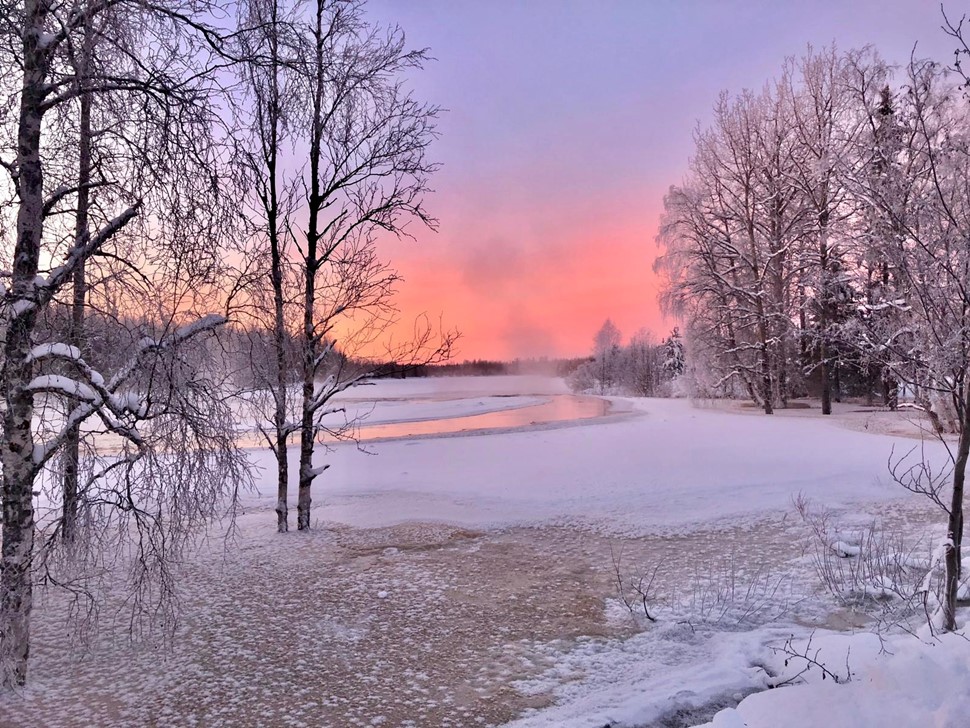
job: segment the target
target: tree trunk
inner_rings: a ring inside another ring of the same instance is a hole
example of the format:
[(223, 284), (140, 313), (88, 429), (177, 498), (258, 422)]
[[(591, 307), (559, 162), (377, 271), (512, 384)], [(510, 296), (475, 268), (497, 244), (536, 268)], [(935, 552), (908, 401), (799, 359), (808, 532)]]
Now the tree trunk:
[(283, 252), (281, 241), (279, 215), (279, 196), (277, 179), (280, 139), (281, 109), (279, 85), (278, 3), (274, 0), (271, 4), (272, 22), (269, 38), (271, 61), (271, 75), (269, 109), (269, 138), (266, 147), (266, 156), (268, 183), (268, 198), (265, 202), (271, 258), (271, 274), (274, 303), (274, 346), (276, 358), (276, 390), (274, 420), (276, 439), (276, 455), (278, 470), (278, 494), (276, 510), (278, 518), (278, 533), (288, 531), (288, 505), (287, 416), (286, 335), (284, 300)]
[(312, 459), (314, 443), (312, 421), (307, 425), (305, 420), (301, 432), (300, 462), (298, 499), (298, 518), (297, 522), (298, 530), (309, 530), (310, 526), (311, 502), (311, 488), (314, 477)]
[(764, 412), (769, 415), (773, 414), (773, 401), (774, 393), (773, 389), (772, 364), (769, 340), (769, 334), (763, 301), (759, 298), (757, 303), (758, 325), (761, 363), (762, 385), (764, 401)]
[(822, 383), (821, 397), (822, 415), (830, 415), (832, 411), (832, 402), (831, 377), (827, 360), (827, 350), (823, 341), (820, 345), (821, 366), (820, 364)]
[[(787, 408), (789, 399), (788, 372), (788, 336), (791, 324), (787, 311), (787, 299), (784, 273), (787, 265), (787, 258), (782, 229), (784, 213), (780, 190), (774, 189), (769, 241), (772, 264), (771, 275), (773, 299), (771, 307), (773, 323), (776, 328), (775, 336), (778, 346), (774, 357), (776, 397), (782, 408)], [(775, 157), (776, 172), (780, 178), (782, 174), (777, 157)]]
[(769, 415), (773, 414), (773, 403), (772, 381), (770, 355), (767, 342), (763, 341), (761, 345), (761, 353), (763, 376), (764, 408), (764, 412)]
[(320, 216), (322, 204), (320, 182), (323, 127), (322, 111), (325, 79), (325, 62), (323, 16), (323, 0), (317, 0), (315, 10), (315, 25), (314, 34), (315, 48), (309, 164), (308, 222), (304, 260), (303, 368), (298, 499), (298, 531), (310, 529), (311, 487), (315, 474), (312, 461), (315, 436), (313, 401), (315, 375), (317, 367), (317, 339), (314, 322), (316, 295), (315, 283), (319, 265), (318, 252)]
[[(747, 234), (751, 255), (751, 273), (759, 283), (760, 289), (754, 297), (758, 328), (763, 404), (765, 414), (769, 415), (773, 414), (773, 377), (772, 364), (769, 340), (770, 331), (768, 317), (766, 310), (764, 290), (765, 284), (758, 253), (758, 245), (755, 233), (753, 220), (749, 219), (747, 223)], [(745, 194), (747, 200), (750, 191), (746, 189)]]
[(807, 298), (804, 286), (799, 286), (799, 325), (800, 329), (799, 344), (799, 348), (800, 364), (803, 376), (808, 369), (810, 362), (808, 339), (808, 329), (806, 309), (807, 305)]
[[(86, 245), (90, 234), (88, 219), (90, 200), (90, 186), (92, 174), (91, 94), (83, 93), (80, 98), (78, 142), (79, 162), (75, 241), (77, 247)], [(79, 427), (73, 427), (68, 431), (63, 451), (62, 538), (67, 542), (74, 541), (77, 529), (79, 489), (78, 491), (80, 431)], [(76, 268), (73, 278), (73, 295), (70, 328), (68, 334), (69, 343), (80, 350), (83, 344), (86, 297), (87, 288), (85, 264), (81, 262)], [(88, 22), (84, 29), (84, 35), (77, 81), (84, 87), (88, 84), (89, 65), (92, 59), (94, 34)]]
[(884, 370), (882, 382), (883, 398), (883, 405), (894, 411), (898, 408), (898, 384), (889, 374), (887, 370)]
[[(33, 306), (17, 307), (7, 306), (2, 391), (6, 409), (3, 416), (4, 429), (0, 445), (0, 460), (2, 464), (3, 533), (0, 572), (0, 676), (4, 688), (25, 685), (30, 643), (29, 629), (32, 606), (32, 580), (31, 567), (35, 527), (32, 494), (34, 476), (32, 431), (33, 395), (27, 387), (32, 377), (32, 366), (28, 360), (37, 313)], [(17, 236), (10, 293), (14, 301), (28, 301), (33, 298), (41, 244), (43, 219), (43, 184), (40, 151), (45, 83), (49, 61), (39, 42), (43, 35), (48, 8), (45, 0), (26, 0), (24, 8), (23, 73), (18, 126), (17, 155), (19, 206), (17, 217)]]
[(829, 295), (828, 274), (829, 252), (827, 240), (827, 213), (823, 212), (820, 216), (819, 250), (820, 280), (819, 303), (819, 350), (821, 378), (821, 403), (823, 415), (831, 415), (832, 407), (831, 376), (829, 366), (827, 341), (829, 318)]
[(944, 555), (945, 569), (943, 612), (944, 623), (943, 628), (947, 631), (956, 631), (956, 602), (961, 573), (963, 522), (963, 501), (966, 469), (970, 450), (970, 385), (965, 384), (960, 438), (953, 471), (953, 482), (947, 529), (947, 542)]
[(275, 453), (278, 473), (278, 494), (276, 510), (277, 516), (277, 529), (280, 534), (288, 531), (288, 513), (287, 498), (288, 474), (287, 445), (286, 436), (277, 429)]

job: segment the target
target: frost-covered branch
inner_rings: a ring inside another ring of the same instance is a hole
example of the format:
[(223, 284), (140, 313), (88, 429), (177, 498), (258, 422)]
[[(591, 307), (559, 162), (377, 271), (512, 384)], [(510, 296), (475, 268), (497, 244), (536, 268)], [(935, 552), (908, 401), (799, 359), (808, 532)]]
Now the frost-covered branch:
[(182, 327), (163, 339), (145, 337), (139, 342), (136, 351), (106, 384), (103, 376), (87, 365), (76, 348), (60, 344), (51, 344), (35, 347), (31, 353), (32, 362), (55, 359), (70, 363), (85, 379), (84, 383), (61, 375), (40, 375), (30, 382), (27, 387), (36, 393), (57, 394), (77, 404), (70, 411), (59, 433), (34, 447), (34, 464), (38, 470), (46, 464), (64, 442), (69, 432), (93, 415), (100, 417), (109, 430), (126, 438), (140, 448), (144, 446), (144, 441), (136, 426), (137, 421), (152, 415), (144, 395), (131, 391), (122, 393), (121, 388), (147, 366), (150, 357), (175, 348), (196, 336), (212, 331), (226, 323), (225, 316), (209, 315)]

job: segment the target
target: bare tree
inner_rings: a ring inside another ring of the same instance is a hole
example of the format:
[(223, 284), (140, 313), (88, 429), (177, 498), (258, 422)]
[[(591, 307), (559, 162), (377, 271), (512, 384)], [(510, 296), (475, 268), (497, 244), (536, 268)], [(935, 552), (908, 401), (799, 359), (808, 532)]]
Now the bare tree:
[[(239, 66), (246, 90), (245, 107), (248, 112), (248, 136), (243, 145), (243, 156), (256, 198), (257, 251), (269, 260), (260, 267), (267, 274), (258, 277), (267, 284), (254, 289), (256, 321), (249, 340), (249, 362), (255, 375), (249, 401), (256, 405), (257, 418), (261, 419), (264, 408), (260, 399), (266, 393), (272, 399), (269, 426), (257, 424), (277, 463), (277, 526), (280, 533), (288, 530), (287, 490), (289, 473), (287, 451), (289, 438), (295, 431), (291, 409), (293, 354), (288, 331), (290, 218), (297, 201), (294, 174), (286, 175), (287, 170), (281, 159), (287, 145), (292, 146), (293, 109), (305, 99), (304, 90), (294, 79), (294, 69), (299, 45), (293, 12), (278, 0), (252, 0), (240, 5), (246, 31), (240, 36), (245, 62)], [(261, 332), (269, 328), (269, 356), (261, 356), (254, 350), (261, 347), (265, 339)], [(259, 298), (268, 294), (270, 305), (260, 305)], [(266, 321), (259, 314), (267, 310), (271, 313)]]
[[(401, 28), (380, 29), (367, 24), (360, 3), (337, 0), (316, 0), (309, 7), (300, 75), (305, 86), (306, 114), (299, 120), (307, 148), (307, 166), (303, 187), (307, 220), (296, 245), (301, 291), (299, 430), (300, 438), (298, 530), (310, 529), (312, 481), (329, 466), (314, 466), (314, 446), (323, 431), (340, 437), (347, 429), (327, 427), (323, 419), (343, 410), (332, 403), (334, 397), (369, 376), (373, 369), (348, 366), (348, 357), (373, 345), (395, 313), (391, 298), (398, 276), (377, 254), (377, 234), (405, 235), (409, 219), (433, 228), (435, 221), (424, 209), (422, 199), (435, 164), (427, 159), (427, 148), (433, 139), (437, 108), (416, 101), (404, 85), (403, 74), (421, 67), (427, 58), (426, 51), (408, 51)], [(447, 335), (427, 352), (430, 330), (424, 330), (415, 341), (385, 355), (396, 362), (427, 350), (426, 360), (446, 355), (453, 337)]]
[[(140, 545), (137, 562), (146, 565), (184, 542), (184, 530), (212, 513), (235, 475), (234, 445), (217, 426), (225, 423), (215, 381), (193, 375), (186, 347), (224, 322), (224, 316), (204, 316), (192, 322), (193, 296), (219, 278), (219, 155), (211, 142), (218, 118), (209, 101), (217, 89), (209, 60), (218, 35), (203, 24), (204, 7), (116, 2), (62, 6), (45, 0), (27, 0), (3, 20), (4, 47), (11, 50), (5, 73), (19, 81), (17, 114), (3, 120), (14, 136), (14, 157), (0, 160), (9, 177), (16, 219), (16, 238), (2, 304), (3, 356), (0, 377), (4, 406), (0, 454), (2, 461), (3, 546), (0, 561), (0, 672), (5, 688), (26, 682), (34, 579), (42, 564), (49, 575), (60, 538), (37, 540), (37, 534), (69, 534), (68, 542), (77, 542), (82, 510), (98, 527), (87, 530), (88, 541), (62, 553), (77, 553), (108, 525), (110, 514), (124, 514), (123, 535), (133, 528)], [(98, 371), (78, 347), (89, 285), (86, 274), (93, 260), (111, 261), (103, 282), (118, 286), (111, 297), (124, 293), (123, 270), (156, 293), (157, 310), (142, 310), (133, 343), (122, 363)], [(47, 477), (66, 445), (69, 474), (49, 496), (55, 505), (49, 518), (34, 511), (35, 486)], [(92, 443), (97, 457), (83, 459), (73, 453), (74, 443), (101, 432), (123, 438), (122, 454), (108, 458)], [(64, 137), (49, 131), (72, 116), (76, 104), (80, 104), (73, 166), (56, 153)], [(68, 293), (75, 313), (64, 343), (46, 323)], [(105, 109), (115, 123), (93, 128), (94, 109)], [(176, 456), (175, 444), (198, 455)]]
[[(89, 214), (91, 187), (93, 175), (92, 144), (92, 94), (83, 92), (79, 97), (78, 126), (78, 168), (75, 222), (75, 245), (83, 245), (90, 235), (89, 224)], [(80, 436), (79, 428), (71, 428), (64, 443), (63, 464), (64, 475), (63, 492), (63, 518), (62, 535), (65, 540), (72, 541), (77, 529), (79, 456)], [(79, 350), (82, 345), (87, 283), (85, 262), (81, 262), (75, 269), (72, 282), (73, 291), (70, 329), (68, 337), (69, 344)], [(91, 22), (85, 22), (81, 31), (80, 49), (76, 61), (77, 84), (81, 88), (87, 87), (90, 68), (93, 62), (95, 32)]]

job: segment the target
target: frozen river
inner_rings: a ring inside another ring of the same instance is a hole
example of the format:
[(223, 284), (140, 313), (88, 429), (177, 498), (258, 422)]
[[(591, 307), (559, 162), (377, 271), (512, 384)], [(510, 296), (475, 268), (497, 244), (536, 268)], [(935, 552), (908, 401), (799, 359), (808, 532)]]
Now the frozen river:
[[(833, 508), (906, 498), (907, 493), (890, 479), (886, 465), (892, 452), (907, 453), (917, 441), (846, 429), (838, 419), (825, 420), (809, 411), (771, 416), (694, 407), (686, 400), (618, 399), (611, 403), (597, 397), (574, 397), (560, 380), (518, 377), (459, 377), (381, 382), (373, 387), (357, 389), (343, 401), (349, 413), (363, 410), (367, 416), (359, 446), (350, 441), (317, 448), (314, 466), (332, 466), (313, 486), (314, 518), (359, 527), (380, 527), (407, 522), (432, 521), (474, 528), (580, 523), (599, 532), (625, 536), (687, 529), (715, 521), (742, 522), (791, 511), (793, 497), (800, 494)], [(266, 449), (251, 450), (256, 490), (243, 496), (248, 506), (275, 508), (275, 468)], [(941, 466), (946, 455), (939, 443), (926, 442), (924, 452)], [(294, 484), (296, 450), (290, 449)]]
[[(473, 403), (483, 405), (491, 404), (490, 411), (473, 414), (458, 414), (427, 419), (415, 419), (396, 422), (370, 422), (365, 418), (358, 429), (358, 439), (366, 441), (464, 433), (484, 434), (492, 430), (504, 431), (549, 424), (591, 419), (607, 415), (610, 411), (610, 403), (598, 397), (558, 394), (554, 394), (534, 401), (521, 402), (522, 398), (511, 395), (498, 395), (474, 399)], [(507, 400), (515, 400), (515, 404), (507, 409), (503, 406)]]

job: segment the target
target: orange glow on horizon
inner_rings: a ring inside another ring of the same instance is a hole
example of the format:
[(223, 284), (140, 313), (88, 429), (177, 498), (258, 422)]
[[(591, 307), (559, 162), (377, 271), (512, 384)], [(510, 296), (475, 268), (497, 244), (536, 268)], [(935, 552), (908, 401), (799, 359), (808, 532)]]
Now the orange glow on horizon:
[(593, 336), (608, 317), (621, 329), (625, 340), (644, 327), (658, 339), (666, 335), (668, 326), (657, 305), (657, 279), (651, 268), (657, 253), (655, 241), (657, 213), (637, 221), (594, 230), (581, 230), (539, 246), (515, 246), (498, 241), (469, 250), (458, 245), (448, 246), (449, 232), (443, 228), (433, 243), (424, 234), (419, 241), (395, 246), (392, 263), (404, 278), (395, 301), (402, 314), (391, 332), (397, 340), (409, 335), (416, 315), (426, 314), (435, 325), (440, 317), (445, 328), (455, 327), (462, 333), (453, 359), (507, 359), (549, 356), (583, 356), (591, 350)]

